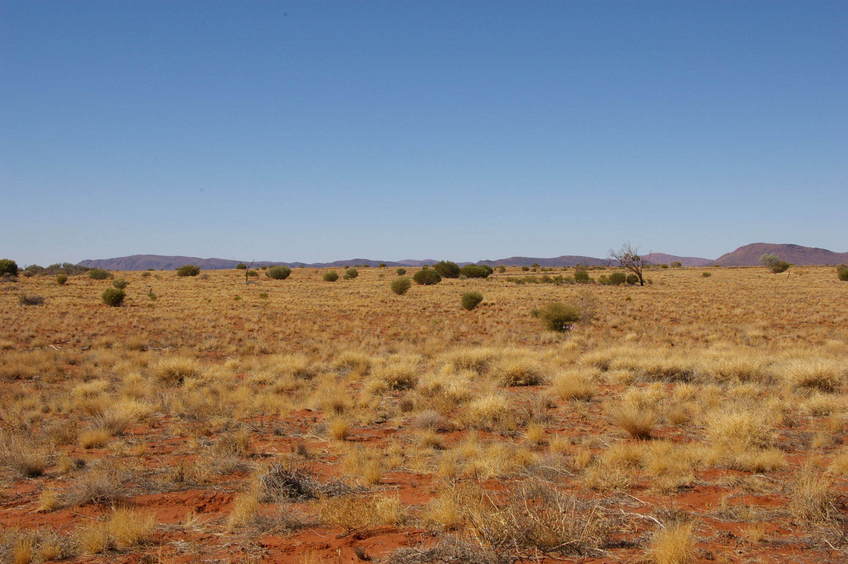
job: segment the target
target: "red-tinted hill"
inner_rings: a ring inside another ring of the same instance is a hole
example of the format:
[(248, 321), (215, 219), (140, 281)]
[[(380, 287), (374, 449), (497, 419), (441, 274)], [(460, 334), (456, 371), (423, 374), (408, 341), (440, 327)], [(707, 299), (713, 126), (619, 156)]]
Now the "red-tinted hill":
[(755, 243), (740, 247), (732, 252), (724, 254), (715, 261), (720, 266), (759, 266), (762, 255), (767, 254), (774, 254), (783, 260), (796, 265), (834, 265), (848, 262), (848, 253), (839, 253), (821, 248), (808, 247), (792, 244)]

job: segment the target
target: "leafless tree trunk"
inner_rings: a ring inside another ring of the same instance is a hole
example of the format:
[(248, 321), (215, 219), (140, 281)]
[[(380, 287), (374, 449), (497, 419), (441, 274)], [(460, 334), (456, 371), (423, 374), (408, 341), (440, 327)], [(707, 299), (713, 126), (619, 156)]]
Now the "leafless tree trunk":
[(641, 286), (644, 286), (643, 268), (644, 264), (642, 258), (638, 253), (638, 249), (634, 247), (629, 243), (625, 243), (618, 251), (610, 251), (610, 257), (615, 260), (624, 268), (637, 276)]

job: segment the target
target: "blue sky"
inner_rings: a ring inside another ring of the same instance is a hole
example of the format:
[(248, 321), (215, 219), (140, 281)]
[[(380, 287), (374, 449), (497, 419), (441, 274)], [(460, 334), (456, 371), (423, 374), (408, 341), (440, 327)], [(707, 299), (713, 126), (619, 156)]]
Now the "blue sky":
[(0, 254), (27, 264), (149, 253), (252, 259), (318, 261), (353, 257), (478, 259), (511, 256), (604, 255), (627, 240), (644, 250), (712, 257), (751, 241), (790, 242), (848, 251), (848, 5), (844, 2), (589, 2), (110, 2), (0, 2)]

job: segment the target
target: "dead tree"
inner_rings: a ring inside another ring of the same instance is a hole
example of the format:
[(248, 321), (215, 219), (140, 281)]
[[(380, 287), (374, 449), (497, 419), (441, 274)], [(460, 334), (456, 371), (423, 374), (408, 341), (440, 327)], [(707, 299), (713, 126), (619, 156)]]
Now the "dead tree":
[(644, 279), (643, 274), (644, 262), (642, 258), (638, 253), (638, 249), (633, 247), (630, 243), (626, 243), (617, 251), (610, 251), (610, 257), (615, 260), (624, 268), (637, 276), (641, 286), (644, 286)]

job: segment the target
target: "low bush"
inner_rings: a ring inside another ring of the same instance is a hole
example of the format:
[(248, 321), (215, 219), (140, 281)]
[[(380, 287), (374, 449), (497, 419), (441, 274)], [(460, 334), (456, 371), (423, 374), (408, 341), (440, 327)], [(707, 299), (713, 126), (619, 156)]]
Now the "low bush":
[(338, 273), (334, 270), (331, 270), (326, 272), (323, 276), (323, 280), (329, 282), (333, 282), (337, 281), (339, 277)]
[(68, 280), (68, 276), (64, 274), (60, 274), (56, 276), (56, 280), (57, 284), (61, 285), (65, 285), (66, 284)]
[(441, 277), (438, 272), (432, 269), (426, 268), (420, 270), (414, 274), (413, 279), (417, 284), (422, 285), (433, 285), (441, 282)]
[(839, 280), (844, 281), (848, 281), (848, 266), (846, 265), (840, 265), (837, 269), (837, 276)]
[(458, 278), (460, 274), (460, 267), (456, 263), (449, 261), (445, 261), (443, 260), (433, 266), (434, 270), (441, 276), (445, 278)]
[(240, 263), (235, 266), (235, 269), (240, 270), (245, 270), (247, 269), (247, 265), (243, 263)]
[(402, 295), (406, 293), (410, 288), (412, 283), (409, 277), (402, 277), (396, 279), (390, 283), (391, 291), (398, 295)]
[(468, 278), (486, 278), (493, 273), (491, 268), (485, 265), (467, 265), (460, 268), (460, 273), (464, 276)]
[(105, 270), (97, 268), (95, 268), (88, 271), (89, 277), (96, 280), (105, 280), (111, 276), (109, 272)]
[(19, 304), (26, 306), (31, 306), (42, 305), (46, 299), (44, 297), (35, 295), (21, 295), (19, 298)]
[(405, 268), (398, 268), (396, 269), (396, 273), (398, 276), (402, 276), (405, 275), (407, 271), (406, 270)]
[(590, 283), (591, 279), (588, 272), (584, 269), (580, 268), (576, 268), (574, 275), (574, 279), (576, 283), (585, 284)]
[(349, 280), (354, 279), (358, 277), (358, 270), (355, 268), (347, 268), (343, 276), (344, 279)]
[(272, 279), (279, 280), (283, 280), (289, 277), (291, 273), (291, 269), (286, 266), (281, 265), (277, 266), (270, 267), (266, 272), (266, 276)]
[(118, 288), (116, 289), (122, 290), (126, 288), (129, 284), (129, 282), (124, 279), (118, 279), (113, 281), (113, 287)]
[(122, 305), (125, 298), (125, 293), (123, 290), (116, 288), (108, 288), (102, 293), (101, 297), (104, 304), (114, 307), (118, 307)]
[(476, 308), (483, 300), (483, 295), (478, 292), (467, 292), (462, 295), (461, 300), (461, 304), (464, 309), (470, 311)]
[(0, 275), (7, 274), (11, 276), (17, 276), (18, 272), (18, 266), (14, 260), (8, 259), (0, 259)]
[(557, 302), (546, 304), (538, 310), (534, 311), (534, 315), (542, 321), (546, 328), (553, 331), (564, 332), (570, 330), (573, 324), (579, 321), (582, 316), (579, 308), (574, 305)]
[(784, 272), (790, 268), (790, 263), (782, 260), (777, 256), (773, 254), (765, 254), (761, 257), (760, 262), (772, 272), (776, 274)]
[(625, 280), (628, 285), (635, 285), (639, 283), (639, 279), (637, 275), (632, 273), (627, 275)]
[(193, 276), (197, 276), (200, 272), (200, 268), (195, 265), (187, 264), (189, 265), (183, 265), (176, 269), (177, 275), (181, 277)]

